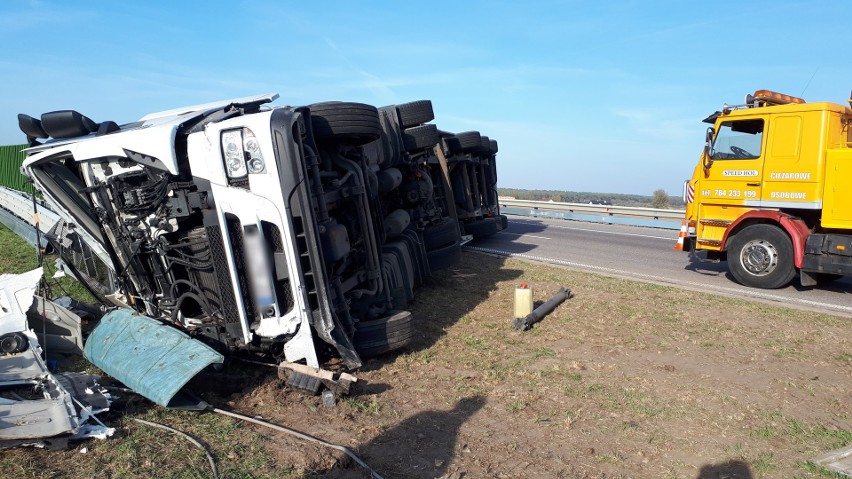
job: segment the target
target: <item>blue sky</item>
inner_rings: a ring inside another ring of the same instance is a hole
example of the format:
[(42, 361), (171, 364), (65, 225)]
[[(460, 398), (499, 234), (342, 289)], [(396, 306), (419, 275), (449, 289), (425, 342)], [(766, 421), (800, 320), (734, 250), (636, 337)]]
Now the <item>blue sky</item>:
[(726, 103), (740, 103), (745, 94), (764, 87), (816, 101), (846, 102), (852, 85), (847, 39), (852, 2), (732, 1), (701, 2), (635, 1), (489, 1), (447, 2), (322, 1), (136, 2), (4, 0), (0, 5), (0, 144), (22, 144), (24, 137), (17, 128), (16, 113), (38, 114), (59, 109), (75, 109), (98, 121), (130, 122), (152, 111), (268, 92), (281, 93), (277, 104), (301, 105), (330, 100), (360, 101), (378, 106), (431, 98), (439, 128), (452, 131), (478, 130), (499, 141), (498, 186), (506, 187), (651, 194), (657, 187), (679, 195), (682, 181), (690, 176), (704, 140), (702, 119)]

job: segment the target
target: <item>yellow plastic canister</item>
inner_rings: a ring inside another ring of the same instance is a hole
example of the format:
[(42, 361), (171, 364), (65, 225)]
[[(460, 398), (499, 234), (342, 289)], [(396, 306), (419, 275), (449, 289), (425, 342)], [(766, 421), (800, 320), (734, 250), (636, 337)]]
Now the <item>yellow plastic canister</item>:
[(533, 310), (533, 291), (530, 285), (526, 283), (522, 283), (515, 288), (514, 317), (517, 318), (523, 318), (529, 315)]

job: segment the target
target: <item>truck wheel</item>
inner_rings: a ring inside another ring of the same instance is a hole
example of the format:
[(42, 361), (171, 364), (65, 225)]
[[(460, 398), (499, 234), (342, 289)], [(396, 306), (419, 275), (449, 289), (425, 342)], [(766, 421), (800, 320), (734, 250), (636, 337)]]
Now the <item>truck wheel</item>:
[(498, 231), (498, 226), (497, 221), (493, 218), (486, 218), (468, 223), (464, 223), (464, 227), (465, 233), (472, 235), (475, 238), (480, 238), (490, 236), (496, 234)]
[(464, 152), (471, 152), (477, 150), (481, 147), (481, 134), (477, 131), (469, 131), (467, 132), (458, 133), (455, 135), (459, 143), (459, 145)]
[(379, 138), (381, 133), (381, 126), (377, 109), (373, 106), (365, 104), (349, 102), (324, 102), (310, 105), (311, 121), (314, 136), (319, 140), (327, 139), (357, 145), (369, 143)]
[(367, 358), (402, 348), (410, 344), (414, 333), (411, 313), (407, 311), (396, 311), (386, 317), (374, 320), (357, 322), (353, 342), (356, 350), (360, 356)]
[(434, 118), (434, 114), (432, 104), (430, 100), (420, 100), (397, 105), (397, 110), (399, 114), (400, 123), (403, 128), (408, 128), (432, 121)]
[(460, 238), (457, 221), (450, 218), (444, 218), (442, 222), (426, 227), (423, 232), (423, 238), (424, 246), (427, 251), (431, 251), (449, 244), (457, 242)]
[(406, 128), (402, 133), (404, 149), (408, 152), (412, 152), (433, 147), (438, 143), (439, 139), (436, 125), (432, 124)]
[(442, 136), (448, 155), (454, 155), (462, 152), (462, 148), (458, 139), (455, 135), (446, 135)]
[(485, 155), (487, 156), (491, 154), (490, 138), (488, 136), (482, 135), (481, 138), (481, 146), (479, 150), (480, 153)]
[(768, 289), (776, 289), (786, 286), (793, 278), (796, 272), (793, 262), (793, 253), (792, 242), (785, 232), (776, 226), (765, 224), (756, 224), (745, 228), (730, 239), (728, 250), (728, 263), (732, 274), (737, 281), (746, 286)]

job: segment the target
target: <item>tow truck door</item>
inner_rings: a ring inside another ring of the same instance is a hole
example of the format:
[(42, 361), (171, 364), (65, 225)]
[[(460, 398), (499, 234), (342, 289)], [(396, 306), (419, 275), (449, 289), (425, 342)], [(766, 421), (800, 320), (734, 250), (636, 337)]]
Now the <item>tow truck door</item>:
[[(706, 170), (706, 177), (701, 183), (701, 195), (708, 207), (717, 206), (759, 206), (760, 201), (764, 155), (764, 134), (765, 120), (761, 118), (750, 118), (748, 119), (727, 119), (717, 123), (716, 134), (713, 144), (708, 154), (712, 162)], [(721, 212), (704, 211), (703, 217), (719, 216)]]
[(823, 120), (819, 111), (789, 113), (781, 115), (774, 115), (769, 130), (768, 143), (764, 174), (763, 190), (761, 194), (761, 206), (772, 208), (818, 209), (822, 207), (821, 197), (825, 155), (825, 149), (821, 132), (824, 124), (828, 124), (827, 118)]

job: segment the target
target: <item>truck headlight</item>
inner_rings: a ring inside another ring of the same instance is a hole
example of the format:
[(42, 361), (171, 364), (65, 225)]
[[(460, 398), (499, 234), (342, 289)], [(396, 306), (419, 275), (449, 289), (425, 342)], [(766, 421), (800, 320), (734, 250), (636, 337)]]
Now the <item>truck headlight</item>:
[(224, 161), (226, 174), (228, 178), (233, 179), (243, 178), (250, 173), (261, 173), (265, 172), (265, 163), (258, 143), (252, 131), (247, 128), (223, 131), (221, 135), (221, 145)]
[(251, 130), (244, 129), (245, 135), (245, 148), (247, 160), (247, 164), (249, 173), (261, 173), (265, 172), (265, 163), (258, 143)]

